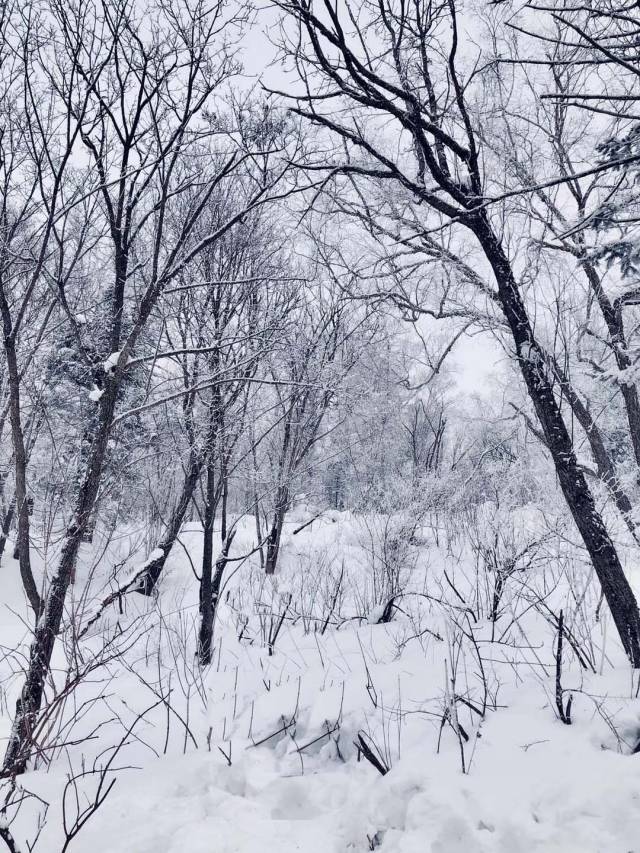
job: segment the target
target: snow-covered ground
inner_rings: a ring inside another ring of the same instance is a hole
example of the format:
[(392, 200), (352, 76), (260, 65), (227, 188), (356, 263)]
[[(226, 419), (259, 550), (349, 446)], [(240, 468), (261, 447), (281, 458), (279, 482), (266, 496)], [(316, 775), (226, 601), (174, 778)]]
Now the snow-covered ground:
[[(80, 853), (277, 853), (374, 850), (392, 853), (579, 853), (640, 852), (640, 756), (632, 754), (640, 735), (639, 683), (623, 660), (605, 612), (596, 622), (597, 590), (580, 558), (568, 559), (561, 540), (539, 547), (535, 560), (507, 578), (496, 623), (490, 619), (495, 577), (476, 563), (463, 539), (424, 526), (400, 554), (389, 518), (328, 512), (294, 537), (291, 531), (310, 516), (302, 509), (290, 518), (280, 572), (274, 580), (262, 577), (256, 557), (231, 563), (216, 625), (214, 663), (202, 674), (193, 655), (198, 596), (190, 562), (199, 566), (202, 533), (192, 526), (172, 556), (156, 600), (130, 595), (96, 622), (81, 642), (81, 655), (70, 660), (58, 649), (58, 690), (68, 672), (86, 673), (50, 722), (52, 750), (20, 782), (50, 805), (36, 851), (61, 851), (63, 802), (68, 824), (96, 792), (100, 774), (89, 774), (63, 792), (68, 773), (103, 765), (122, 740), (106, 781), (117, 780), (104, 802), (67, 849)], [(17, 564), (5, 558), (1, 637), (5, 685), (1, 735), (7, 735), (19, 677), (5, 681), (27, 632)], [(559, 720), (556, 705), (556, 628), (553, 621), (562, 607), (572, 642), (565, 638), (561, 681), (565, 706), (571, 694), (571, 726)], [(33, 797), (26, 800), (12, 827), (24, 850), (44, 805)], [(392, 621), (381, 625), (385, 573), (397, 559), (401, 589)], [(70, 607), (81, 624), (109, 584), (96, 571), (87, 596)], [(252, 519), (244, 519), (233, 547), (235, 557), (250, 551), (253, 541)], [(364, 743), (387, 772), (383, 775), (356, 747)], [(75, 588), (79, 599), (85, 581), (81, 571)]]

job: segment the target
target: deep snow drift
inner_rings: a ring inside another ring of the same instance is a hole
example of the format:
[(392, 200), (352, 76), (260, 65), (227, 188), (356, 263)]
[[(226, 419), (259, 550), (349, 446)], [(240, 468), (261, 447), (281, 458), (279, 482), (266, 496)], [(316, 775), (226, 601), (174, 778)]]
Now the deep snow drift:
[[(95, 793), (100, 774), (89, 774), (62, 793), (68, 774), (105, 763), (122, 740), (107, 780), (118, 779), (106, 799), (68, 848), (79, 853), (242, 853), (382, 850), (397, 853), (640, 852), (640, 757), (633, 754), (640, 732), (638, 686), (618, 647), (588, 570), (562, 539), (540, 544), (534, 535), (535, 519), (519, 519), (518, 538), (537, 543), (505, 578), (496, 603), (497, 569), (481, 559), (459, 531), (438, 532), (427, 526), (403, 540), (405, 519), (327, 512), (294, 537), (292, 530), (313, 516), (303, 508), (290, 516), (281, 572), (272, 579), (261, 575), (257, 555), (229, 564), (216, 626), (214, 663), (201, 673), (193, 656), (198, 594), (192, 571), (201, 555), (201, 532), (192, 525), (172, 555), (156, 600), (128, 595), (93, 624), (82, 641), (80, 659), (69, 660), (61, 643), (57, 661), (58, 689), (74, 673), (86, 673), (49, 722), (49, 748), (21, 784), (50, 804), (36, 851), (55, 853), (61, 849), (63, 801), (68, 823)], [(27, 639), (17, 564), (9, 558), (3, 568), (10, 591), (2, 607), (3, 676), (16, 667), (19, 645)], [(111, 582), (97, 570), (86, 594), (70, 606), (69, 617), (84, 625)], [(565, 620), (561, 682), (563, 707), (571, 696), (571, 726), (560, 721), (556, 701), (557, 616), (562, 608)], [(11, 827), (25, 850), (44, 804), (31, 796)], [(239, 558), (253, 548), (252, 519), (242, 519), (232, 554)], [(3, 705), (2, 736), (7, 736), (19, 675), (10, 680)], [(378, 623), (390, 595), (395, 599), (390, 623)], [(111, 543), (111, 566), (118, 561)]]

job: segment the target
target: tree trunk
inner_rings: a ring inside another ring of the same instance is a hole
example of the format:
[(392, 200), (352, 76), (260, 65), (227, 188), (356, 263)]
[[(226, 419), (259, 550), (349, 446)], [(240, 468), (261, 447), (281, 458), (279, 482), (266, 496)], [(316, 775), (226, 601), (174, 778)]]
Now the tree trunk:
[(202, 460), (194, 454), (190, 462), (189, 468), (185, 477), (180, 495), (164, 535), (157, 548), (162, 554), (149, 563), (146, 569), (134, 591), (149, 596), (153, 593), (165, 565), (167, 559), (178, 536), (189, 506), (194, 494), (202, 468)]
[(214, 460), (210, 459), (207, 468), (206, 496), (204, 512), (203, 537), (203, 556), (199, 595), (200, 623), (198, 650), (200, 665), (205, 666), (210, 663), (211, 655), (211, 641), (214, 621), (212, 597), (213, 557), (213, 540), (216, 503), (215, 472)]
[(253, 504), (256, 534), (256, 539), (258, 550), (261, 570), (264, 570), (265, 564), (264, 551), (262, 545), (262, 532), (260, 518), (260, 503), (258, 491), (258, 471), (256, 447), (253, 432), (251, 437), (252, 443), (253, 475)]
[(514, 341), (521, 371), (553, 459), (561, 488), (594, 567), (626, 653), (634, 667), (640, 667), (640, 615), (634, 594), (626, 578), (616, 550), (599, 513), (583, 472), (577, 463), (570, 435), (555, 397), (548, 364), (543, 351), (536, 340), (510, 264), (501, 245), (490, 227), (486, 214), (483, 210), (470, 220), (470, 225), (480, 242), (493, 271), (497, 283), (500, 302)]
[(0, 534), (0, 559), (2, 558), (5, 549), (8, 536), (12, 523), (15, 510), (15, 494), (14, 494), (3, 518), (1, 531)]
[(229, 534), (223, 541), (220, 555), (215, 563), (215, 573), (212, 577), (212, 566), (210, 562), (206, 574), (203, 560), (203, 572), (200, 593), (200, 614), (201, 618), (199, 634), (198, 652), (200, 665), (204, 667), (211, 663), (211, 656), (213, 629), (223, 574), (228, 560), (228, 556), (236, 531), (232, 529)]
[(597, 469), (598, 476), (606, 486), (636, 543), (640, 545), (640, 538), (634, 521), (632, 517), (632, 505), (628, 496), (620, 484), (615, 465), (607, 449), (602, 435), (593, 417), (580, 398), (559, 365), (554, 360), (554, 370), (564, 394), (576, 418), (586, 434)]
[[(220, 400), (214, 395), (214, 402), (202, 451), (198, 453), (194, 445), (195, 441), (193, 429), (189, 428), (188, 432), (192, 445), (190, 453), (189, 466), (183, 485), (182, 490), (165, 534), (158, 547), (163, 554), (149, 564), (135, 591), (148, 596), (152, 594), (158, 581), (170, 552), (178, 536), (204, 467), (207, 466), (207, 497), (205, 511), (205, 529), (207, 524), (207, 512), (212, 506), (215, 513), (215, 494), (211, 505), (209, 494), (209, 487), (213, 488), (213, 469), (221, 412)], [(213, 524), (214, 519), (209, 516), (210, 532), (204, 531), (203, 559), (207, 547), (212, 548)], [(191, 417), (190, 412), (186, 418), (189, 425)], [(208, 558), (212, 560), (212, 555)]]
[(207, 473), (203, 528), (203, 554), (200, 593), (201, 614), (203, 598), (211, 597), (211, 582), (213, 566), (213, 549), (214, 527), (216, 507), (215, 468), (214, 460), (210, 459), (207, 466)]
[(27, 464), (27, 456), (22, 425), (20, 395), (20, 378), (15, 347), (15, 342), (11, 329), (11, 320), (4, 292), (4, 287), (0, 287), (0, 307), (2, 311), (4, 332), (4, 342), (9, 382), (9, 414), (14, 454), (15, 476), (15, 511), (17, 515), (17, 530), (16, 547), (23, 587), (36, 618), (40, 616), (43, 605), (33, 575), (30, 559), (30, 526), (26, 476)]
[[(621, 306), (611, 303), (603, 288), (599, 275), (591, 262), (583, 259), (582, 264), (591, 288), (595, 296), (608, 331), (611, 345), (618, 369), (622, 371), (627, 370), (633, 365), (627, 349)], [(630, 436), (636, 462), (640, 468), (640, 401), (635, 383), (621, 382), (620, 387), (627, 415)]]
[(43, 698), (45, 680), (49, 671), (55, 640), (59, 632), (63, 614), (66, 595), (75, 567), (78, 551), (98, 493), (116, 401), (118, 388), (117, 383), (110, 383), (100, 400), (100, 408), (96, 417), (93, 439), (71, 522), (68, 526), (59, 562), (45, 599), (41, 615), (36, 625), (30, 649), (28, 667), (24, 685), (17, 703), (12, 728), (3, 763), (2, 776), (16, 775), (25, 771), (32, 749), (32, 735)]
[(289, 489), (285, 486), (279, 486), (277, 491), (273, 522), (271, 526), (267, 541), (266, 551), (265, 572), (268, 575), (274, 575), (279, 555), (280, 544), (283, 525), (289, 502)]

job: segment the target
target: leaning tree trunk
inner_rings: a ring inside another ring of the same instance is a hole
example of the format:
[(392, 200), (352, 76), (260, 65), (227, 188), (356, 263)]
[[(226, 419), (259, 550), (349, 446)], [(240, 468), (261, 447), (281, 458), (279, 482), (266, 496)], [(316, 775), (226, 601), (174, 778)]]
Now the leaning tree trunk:
[[(216, 406), (213, 410), (208, 426), (202, 451), (198, 452), (194, 445), (195, 437), (190, 430), (192, 446), (190, 451), (189, 466), (183, 484), (182, 490), (162, 540), (156, 548), (162, 553), (149, 563), (139, 582), (133, 591), (149, 596), (153, 593), (172, 548), (176, 541), (205, 464), (209, 471), (213, 463), (217, 445), (216, 440), (219, 427), (220, 407)], [(205, 531), (205, 549), (207, 546), (207, 536)]]
[(197, 454), (192, 454), (188, 470), (185, 477), (179, 498), (175, 506), (163, 537), (156, 549), (160, 553), (157, 557), (149, 562), (144, 573), (140, 578), (138, 584), (133, 590), (147, 596), (152, 595), (164, 568), (167, 559), (179, 535), (186, 513), (195, 491), (202, 468), (203, 460)]
[[(595, 296), (607, 328), (612, 349), (619, 371), (626, 371), (632, 368), (633, 364), (627, 348), (621, 304), (611, 302), (605, 292), (600, 277), (592, 263), (584, 257), (581, 262), (592, 290)], [(640, 400), (635, 382), (625, 382), (619, 383), (627, 416), (630, 436), (636, 463), (640, 468)]]
[(97, 497), (109, 439), (117, 395), (118, 387), (116, 382), (109, 384), (101, 398), (93, 432), (93, 438), (71, 521), (68, 526), (59, 562), (43, 603), (42, 612), (35, 628), (29, 655), (29, 662), (25, 682), (16, 704), (16, 710), (2, 768), (2, 776), (16, 775), (25, 771), (32, 749), (32, 735), (43, 698), (45, 681), (48, 674), (56, 638), (60, 630), (67, 591), (72, 577), (79, 549)]
[(606, 486), (614, 502), (636, 543), (640, 545), (640, 539), (637, 528), (632, 515), (633, 508), (629, 497), (622, 487), (612, 458), (606, 447), (604, 439), (595, 420), (574, 389), (565, 373), (554, 360), (554, 371), (560, 383), (560, 387), (568, 402), (574, 415), (582, 427), (587, 437), (596, 466), (598, 476)]
[(486, 214), (484, 210), (474, 216), (470, 224), (479, 240), (493, 271), (498, 287), (499, 299), (514, 341), (521, 370), (555, 466), (561, 488), (594, 567), (626, 653), (634, 667), (640, 667), (640, 615), (634, 594), (625, 575), (616, 550), (597, 508), (584, 474), (577, 462), (571, 438), (554, 393), (553, 383), (543, 351), (536, 340), (510, 264), (500, 243), (490, 227)]

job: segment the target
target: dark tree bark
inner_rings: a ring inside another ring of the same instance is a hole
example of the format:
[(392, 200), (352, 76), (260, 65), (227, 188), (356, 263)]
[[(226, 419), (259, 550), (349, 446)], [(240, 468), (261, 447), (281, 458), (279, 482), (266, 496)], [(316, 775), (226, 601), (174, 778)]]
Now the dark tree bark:
[(256, 539), (258, 550), (261, 570), (265, 569), (265, 562), (264, 551), (262, 543), (262, 530), (260, 514), (260, 503), (258, 491), (258, 476), (257, 453), (255, 439), (252, 431), (251, 437), (252, 445), (253, 474), (252, 481), (253, 494), (252, 496), (256, 535)]
[(231, 530), (223, 541), (220, 555), (215, 564), (215, 572), (212, 576), (212, 566), (209, 562), (206, 572), (204, 564), (200, 590), (200, 624), (198, 649), (200, 666), (208, 666), (211, 662), (212, 640), (216, 613), (224, 570), (227, 564), (229, 552), (235, 536), (235, 530)]
[(640, 616), (634, 594), (626, 578), (616, 550), (596, 506), (584, 474), (577, 462), (571, 438), (556, 400), (544, 353), (535, 339), (527, 313), (509, 262), (484, 213), (470, 219), (470, 226), (476, 235), (492, 268), (498, 286), (499, 298), (515, 344), (520, 368), (553, 460), (562, 492), (591, 559), (626, 653), (634, 667), (640, 667)]
[[(605, 292), (599, 275), (591, 262), (583, 259), (581, 262), (591, 289), (597, 301), (608, 331), (610, 347), (614, 355), (619, 371), (625, 371), (632, 367), (632, 361), (628, 352), (623, 319), (622, 304), (617, 301), (612, 303)], [(619, 385), (623, 399), (628, 422), (630, 436), (636, 464), (640, 467), (640, 401), (636, 384), (632, 382), (625, 381)]]
[(27, 453), (25, 445), (21, 411), (20, 379), (15, 342), (15, 335), (9, 305), (6, 298), (4, 282), (0, 286), (0, 310), (2, 314), (5, 352), (9, 382), (9, 414), (14, 455), (15, 479), (15, 511), (17, 515), (17, 532), (16, 545), (22, 582), (27, 597), (37, 620), (42, 612), (42, 601), (33, 575), (30, 558), (30, 531), (29, 508), (27, 496)]
[(4, 553), (9, 532), (10, 532), (12, 522), (15, 511), (15, 494), (11, 500), (3, 518), (1, 531), (0, 534), (0, 560)]
[(42, 612), (35, 628), (30, 650), (26, 679), (17, 702), (11, 734), (4, 759), (2, 771), (3, 776), (19, 774), (25, 771), (33, 747), (32, 734), (43, 697), (45, 681), (48, 674), (55, 641), (60, 630), (66, 595), (73, 574), (78, 553), (98, 492), (109, 439), (118, 390), (117, 382), (110, 382), (101, 397), (99, 411), (95, 418), (92, 443), (71, 521), (67, 528), (61, 555), (56, 572), (51, 581)]
[[(210, 597), (210, 590), (213, 565), (214, 530), (216, 510), (216, 487), (215, 464), (214, 460), (210, 459), (207, 464), (205, 498), (203, 518), (203, 551), (200, 596), (201, 612), (203, 598)], [(208, 583), (208, 591), (206, 588)]]
[(161, 575), (168, 557), (178, 537), (188, 509), (196, 489), (203, 465), (203, 460), (196, 454), (192, 454), (188, 469), (184, 479), (180, 495), (171, 516), (163, 537), (157, 547), (161, 554), (155, 559), (150, 561), (145, 571), (134, 590), (146, 596), (152, 595)]
[(277, 490), (274, 514), (266, 544), (265, 574), (272, 576), (275, 572), (279, 556), (282, 531), (290, 499), (289, 490), (286, 485), (280, 485)]
[(583, 429), (587, 438), (596, 466), (598, 476), (606, 486), (617, 508), (636, 542), (640, 545), (640, 539), (632, 513), (633, 509), (630, 499), (622, 487), (617, 472), (616, 467), (606, 446), (605, 441), (596, 422), (590, 412), (582, 401), (564, 372), (553, 359), (553, 367), (563, 393), (573, 413)]

